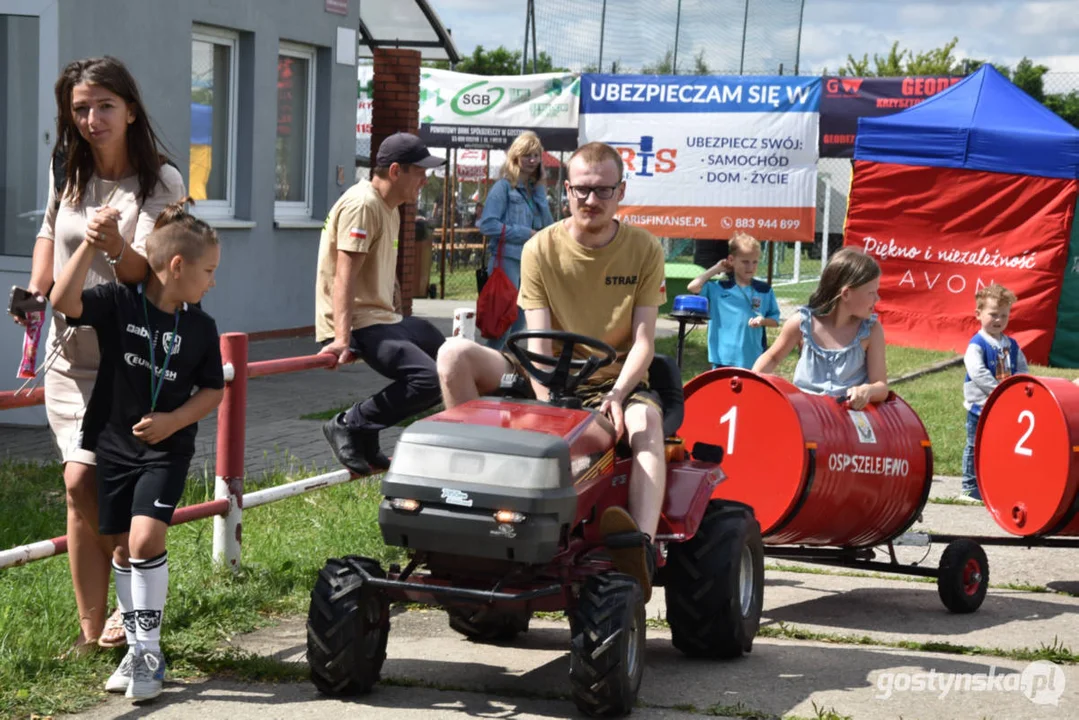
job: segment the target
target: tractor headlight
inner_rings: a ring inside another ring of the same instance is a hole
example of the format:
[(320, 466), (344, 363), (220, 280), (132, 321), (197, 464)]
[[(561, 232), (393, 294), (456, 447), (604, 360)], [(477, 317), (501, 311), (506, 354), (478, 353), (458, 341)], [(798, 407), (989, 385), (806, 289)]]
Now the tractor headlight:
[(401, 440), (395, 448), (389, 473), (439, 480), (488, 485), (507, 485), (540, 489), (558, 488), (562, 482), (558, 458), (536, 458), (422, 445)]

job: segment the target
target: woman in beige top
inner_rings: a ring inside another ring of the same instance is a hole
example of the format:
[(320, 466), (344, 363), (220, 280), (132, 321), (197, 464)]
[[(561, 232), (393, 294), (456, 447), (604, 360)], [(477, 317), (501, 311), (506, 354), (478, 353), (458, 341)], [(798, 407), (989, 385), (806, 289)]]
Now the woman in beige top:
[[(175, 167), (165, 163), (134, 79), (119, 60), (107, 57), (78, 60), (66, 66), (55, 86), (57, 102), (57, 143), (53, 153), (53, 167), (63, 171), (62, 182), (56, 183), (51, 172), (48, 208), (34, 248), (29, 291), (46, 296), (61, 269), (84, 239), (99, 250), (86, 279), (86, 288), (106, 282), (138, 283), (146, 277), (145, 240), (162, 208), (185, 197), (182, 177)], [(45, 404), (50, 427), (62, 458), (66, 491), (69, 559), (82, 632), (75, 646), (80, 652), (99, 642), (107, 646), (123, 644), (123, 628), (103, 638), (110, 571), (110, 555), (98, 531), (98, 504), (94, 453), (82, 448), (83, 419), (98, 371), (99, 351), (95, 332), (89, 328), (68, 328), (62, 315), (53, 311), (45, 351), (51, 362), (45, 373)], [(55, 189), (58, 183), (64, 190), (58, 195)]]

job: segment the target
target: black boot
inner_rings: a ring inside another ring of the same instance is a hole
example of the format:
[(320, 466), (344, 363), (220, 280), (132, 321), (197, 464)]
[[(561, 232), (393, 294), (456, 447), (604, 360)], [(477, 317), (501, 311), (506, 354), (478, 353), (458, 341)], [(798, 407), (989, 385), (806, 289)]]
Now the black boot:
[(341, 412), (323, 424), (323, 431), (336, 460), (356, 475), (367, 475), (371, 473), (371, 468), (366, 458), (366, 442), (364, 437), (365, 433), (349, 428), (344, 422), (345, 413)]
[(357, 436), (360, 440), (364, 458), (373, 471), (381, 471), (390, 468), (390, 460), (381, 452), (378, 431), (358, 431)]

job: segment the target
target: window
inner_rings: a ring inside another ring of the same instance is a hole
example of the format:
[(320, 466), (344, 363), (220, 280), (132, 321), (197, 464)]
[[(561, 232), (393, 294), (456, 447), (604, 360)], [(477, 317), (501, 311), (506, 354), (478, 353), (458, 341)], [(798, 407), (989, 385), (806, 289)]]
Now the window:
[(278, 57), (277, 88), (278, 95), (275, 155), (275, 217), (311, 218), (311, 214), (314, 99), (315, 55), (313, 48), (281, 43)]
[(35, 16), (0, 15), (0, 90), (0, 255), (31, 256), (44, 213), (47, 178), (47, 162), (43, 162), (38, 149), (44, 147), (38, 135), (40, 59), (39, 18)]
[(236, 84), (238, 57), (238, 34), (196, 25), (192, 35), (191, 94), (191, 134), (190, 143), (189, 194), (197, 201), (199, 214), (209, 217), (233, 217), (235, 212), (236, 118)]

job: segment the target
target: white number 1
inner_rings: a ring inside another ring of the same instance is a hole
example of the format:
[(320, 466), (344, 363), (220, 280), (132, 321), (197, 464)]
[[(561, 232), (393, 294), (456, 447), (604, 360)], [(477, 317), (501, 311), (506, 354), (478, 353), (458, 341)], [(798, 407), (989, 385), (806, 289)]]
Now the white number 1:
[(735, 447), (735, 438), (737, 418), (737, 406), (732, 406), (720, 419), (719, 424), (730, 423), (728, 431), (727, 442), (725, 450), (727, 455), (733, 454)]
[(1029, 425), (1025, 432), (1019, 439), (1015, 446), (1014, 451), (1016, 454), (1028, 457), (1032, 456), (1033, 450), (1023, 445), (1031, 435), (1035, 426), (1035, 415), (1029, 410), (1022, 410), (1017, 419), (1017, 423), (1022, 423), (1024, 419), (1029, 420)]

